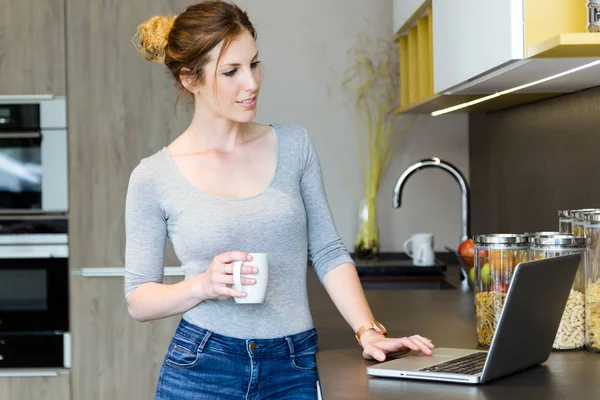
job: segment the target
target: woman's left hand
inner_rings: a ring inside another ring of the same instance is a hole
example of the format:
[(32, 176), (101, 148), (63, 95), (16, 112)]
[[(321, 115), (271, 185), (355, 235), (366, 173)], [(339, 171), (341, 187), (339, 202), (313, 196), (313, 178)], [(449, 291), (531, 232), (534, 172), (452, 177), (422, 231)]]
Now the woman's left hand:
[(382, 362), (386, 360), (387, 354), (405, 350), (409, 350), (420, 351), (427, 355), (431, 355), (434, 346), (430, 339), (418, 335), (414, 335), (409, 337), (395, 338), (387, 338), (373, 330), (370, 330), (361, 335), (360, 341), (363, 348), (363, 357), (368, 360), (376, 360)]

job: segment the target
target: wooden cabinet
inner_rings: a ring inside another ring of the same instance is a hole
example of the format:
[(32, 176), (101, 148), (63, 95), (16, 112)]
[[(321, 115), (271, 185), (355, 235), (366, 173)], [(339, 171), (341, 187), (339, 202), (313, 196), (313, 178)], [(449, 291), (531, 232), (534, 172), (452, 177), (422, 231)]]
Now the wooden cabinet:
[(0, 20), (0, 95), (15, 94), (42, 94), (65, 95), (65, 23), (64, 0), (4, 0), (1, 5)]
[[(72, 368), (72, 398), (79, 400), (112, 400), (116, 399), (145, 400), (153, 398), (162, 361), (171, 338), (181, 317), (176, 317), (143, 323), (134, 320), (128, 315), (123, 290), (123, 277), (98, 277), (90, 278), (79, 276), (71, 276), (72, 308), (73, 363)], [(167, 277), (164, 283), (175, 283), (184, 277)]]
[(0, 377), (0, 399), (5, 400), (71, 400), (70, 389), (70, 375), (67, 373), (60, 373), (56, 376), (34, 376), (12, 377)]
[[(504, 1), (438, 0), (425, 0), (399, 29), (396, 35), (400, 54), (400, 113), (409, 112), (441, 114), (442, 109), (460, 105), (466, 107), (466, 111), (491, 111), (600, 85), (600, 66), (590, 62), (600, 60), (600, 35), (587, 32), (587, 9), (583, 1), (559, 0), (508, 0)], [(406, 4), (401, 7), (397, 1), (397, 8), (407, 15)], [(407, 16), (396, 14), (397, 21)]]
[[(135, 0), (124, 2), (120, 0), (66, 0), (67, 12), (67, 63), (68, 67), (70, 180), (70, 236), (71, 266), (75, 269), (86, 267), (124, 267), (124, 216), (125, 200), (130, 173), (140, 160), (156, 152), (186, 129), (192, 114), (184, 110), (185, 99), (182, 99), (175, 115), (176, 90), (163, 65), (147, 63), (132, 44), (132, 38), (138, 25), (153, 16), (182, 11), (186, 5), (178, 2), (159, 0)], [(178, 265), (170, 250), (167, 254), (167, 265)]]

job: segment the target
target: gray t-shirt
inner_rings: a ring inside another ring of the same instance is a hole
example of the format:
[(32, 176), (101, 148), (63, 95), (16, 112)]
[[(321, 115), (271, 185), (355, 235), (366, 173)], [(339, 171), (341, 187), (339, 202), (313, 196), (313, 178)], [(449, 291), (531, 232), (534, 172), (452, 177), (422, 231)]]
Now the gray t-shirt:
[(320, 279), (341, 263), (353, 263), (336, 230), (327, 200), (318, 157), (308, 134), (304, 129), (289, 124), (273, 125), (272, 129), (277, 143), (277, 161), (274, 175), (268, 187), (261, 194), (241, 199), (222, 199), (202, 192), (190, 183), (181, 173), (165, 148), (141, 161), (131, 174), (126, 201), (126, 244), (125, 297), (145, 282), (162, 282), (164, 269), (164, 253), (166, 238), (170, 238), (186, 279), (206, 271), (214, 256), (229, 251), (265, 252), (269, 254), (269, 274), (267, 294), (263, 304), (236, 304), (233, 298), (205, 300), (183, 314), (183, 318), (191, 323), (219, 334), (243, 339), (280, 337), (305, 331), (313, 327), (306, 290), (307, 257), (309, 257)]

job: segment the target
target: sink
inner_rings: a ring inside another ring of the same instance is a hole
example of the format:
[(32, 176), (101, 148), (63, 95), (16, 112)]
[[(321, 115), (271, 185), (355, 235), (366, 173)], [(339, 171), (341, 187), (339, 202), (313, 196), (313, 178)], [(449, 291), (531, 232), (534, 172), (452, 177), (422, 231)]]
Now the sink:
[(380, 253), (376, 259), (358, 259), (353, 256), (354, 261), (359, 275), (370, 276), (378, 275), (389, 276), (442, 276), (446, 270), (446, 264), (437, 259), (435, 265), (431, 266), (417, 266), (413, 264), (413, 260), (404, 253), (398, 252), (390, 252), (388, 253)]
[(384, 281), (380, 280), (376, 281), (371, 281), (361, 278), (362, 287), (364, 291), (375, 290), (449, 290), (456, 290), (457, 288), (444, 279), (439, 279), (435, 281)]
[(456, 289), (456, 287), (449, 283), (446, 279), (446, 264), (438, 259), (434, 266), (415, 266), (412, 259), (408, 257), (405, 253), (397, 252), (389, 252), (387, 253), (380, 253), (376, 259), (371, 259), (367, 260), (354, 258), (356, 268), (364, 290), (441, 290)]

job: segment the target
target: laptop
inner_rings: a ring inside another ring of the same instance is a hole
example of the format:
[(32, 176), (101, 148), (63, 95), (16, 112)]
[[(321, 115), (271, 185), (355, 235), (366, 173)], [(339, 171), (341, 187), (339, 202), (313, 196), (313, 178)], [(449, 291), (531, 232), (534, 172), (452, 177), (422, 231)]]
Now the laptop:
[(471, 384), (481, 384), (541, 364), (549, 358), (552, 348), (574, 279), (582, 257), (581, 253), (519, 263), (515, 270), (489, 351), (451, 348), (436, 348), (430, 356), (417, 352), (410, 352), (404, 357), (367, 367), (367, 374), (376, 377), (398, 378)]

